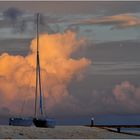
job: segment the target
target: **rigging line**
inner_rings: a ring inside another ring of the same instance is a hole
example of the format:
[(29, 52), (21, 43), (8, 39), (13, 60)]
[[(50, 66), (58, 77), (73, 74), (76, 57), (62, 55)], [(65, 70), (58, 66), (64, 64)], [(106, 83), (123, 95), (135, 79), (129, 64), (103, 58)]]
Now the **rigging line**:
[[(38, 94), (37, 95), (38, 91), (38, 62), (36, 65), (36, 84), (35, 97), (35, 118), (37, 118), (37, 100), (38, 96), (37, 98)], [(35, 58), (37, 59), (39, 58)], [(37, 60), (37, 61), (38, 61), (39, 60)]]
[(39, 84), (40, 98), (40, 111), (41, 115), (43, 115), (43, 111), (42, 106), (43, 103), (42, 98), (42, 94), (41, 81), (40, 69), (40, 65), (39, 56), (38, 54), (38, 72), (39, 76), (38, 74), (39, 78)]
[(43, 115), (42, 102), (42, 98), (41, 83), (40, 70), (40, 66), (39, 51), (39, 16), (40, 16), (38, 12), (37, 14), (37, 53), (36, 60), (37, 58), (36, 62), (37, 60), (36, 65), (36, 85), (35, 100), (35, 118), (37, 118), (37, 102), (38, 92), (38, 88), (39, 86), (40, 98), (40, 111), (41, 115)]
[[(47, 82), (47, 71), (45, 71), (44, 78), (44, 84), (46, 80)], [(46, 109), (44, 109), (45, 111), (45, 115), (47, 118), (46, 107), (46, 106), (43, 107)], [(48, 93), (49, 94), (49, 88), (46, 88), (46, 90)], [(48, 99), (46, 98), (43, 96), (43, 98), (45, 98), (45, 101)], [(47, 102), (43, 103), (46, 105), (46, 103)], [(49, 96), (50, 95), (48, 95), (48, 96)]]
[(37, 17), (37, 56), (38, 62), (37, 60), (38, 66), (38, 76), (39, 80), (38, 78), (39, 82), (39, 86), (40, 98), (40, 111), (41, 115), (43, 115), (43, 111), (42, 106), (43, 103), (42, 98), (42, 93), (41, 82), (40, 69), (40, 63), (39, 50), (39, 21), (40, 15), (38, 12)]
[(45, 79), (46, 72), (45, 69), (41, 71), (45, 72), (44, 73), (44, 74), (42, 77), (42, 73), (40, 73), (42, 78), (43, 77), (45, 77), (43, 79), (42, 88), (42, 92), (43, 104), (42, 103), (43, 111), (43, 115), (46, 116), (48, 115), (46, 115), (45, 102), (46, 104), (45, 100), (46, 100), (44, 92), (45, 93), (46, 93), (45, 90), (46, 92), (44, 84), (45, 82), (46, 77)]
[(38, 94), (38, 56), (39, 54), (38, 49), (39, 43), (39, 39), (38, 32), (39, 34), (38, 27), (39, 13), (37, 13), (37, 20), (36, 18), (37, 22), (36, 20), (37, 24), (36, 23), (37, 27), (36, 25), (37, 39), (37, 48), (36, 52), (37, 50), (36, 59), (36, 85), (35, 98), (35, 112), (34, 117), (37, 118), (37, 106), (38, 96), (37, 98)]

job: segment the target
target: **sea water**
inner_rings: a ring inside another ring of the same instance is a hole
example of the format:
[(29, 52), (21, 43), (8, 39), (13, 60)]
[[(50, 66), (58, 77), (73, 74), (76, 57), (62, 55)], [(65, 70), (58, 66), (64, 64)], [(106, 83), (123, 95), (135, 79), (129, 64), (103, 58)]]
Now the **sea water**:
[[(140, 125), (140, 117), (139, 113), (138, 115), (116, 115), (109, 114), (105, 115), (100, 115), (90, 116), (75, 118), (67, 119), (69, 118), (58, 119), (57, 122), (58, 125), (90, 125), (91, 123), (91, 117), (94, 117), (94, 123), (98, 125)], [(140, 128), (122, 128), (121, 130), (133, 130), (137, 131), (136, 130), (140, 131)]]

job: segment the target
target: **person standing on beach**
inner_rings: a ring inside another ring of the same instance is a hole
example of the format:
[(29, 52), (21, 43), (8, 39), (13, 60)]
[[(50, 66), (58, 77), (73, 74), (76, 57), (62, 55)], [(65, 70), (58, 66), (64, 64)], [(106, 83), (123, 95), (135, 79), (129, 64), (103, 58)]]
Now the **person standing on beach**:
[(94, 117), (92, 117), (91, 120), (91, 127), (94, 126)]

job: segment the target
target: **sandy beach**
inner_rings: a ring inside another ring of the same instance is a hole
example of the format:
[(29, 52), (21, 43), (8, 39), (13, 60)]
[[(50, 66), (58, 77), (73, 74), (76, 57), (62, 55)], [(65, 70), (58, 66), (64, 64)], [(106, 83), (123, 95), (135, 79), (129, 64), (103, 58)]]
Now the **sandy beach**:
[(119, 133), (107, 130), (107, 129), (96, 128), (92, 128), (83, 126), (57, 126), (54, 128), (37, 128), (33, 126), (31, 127), (27, 127), (9, 126), (0, 126), (0, 138), (9, 139), (26, 139), (26, 138), (30, 139), (34, 138), (33, 139), (39, 138), (54, 139), (58, 138), (61, 139), (65, 138), (64, 139), (70, 138), (68, 139), (94, 139), (107, 138), (105, 139), (113, 138), (111, 139), (118, 138), (128, 138), (126, 139), (133, 138), (140, 138), (140, 132), (135, 133), (135, 131), (131, 131), (133, 132), (131, 133), (126, 132), (129, 134), (123, 133)]

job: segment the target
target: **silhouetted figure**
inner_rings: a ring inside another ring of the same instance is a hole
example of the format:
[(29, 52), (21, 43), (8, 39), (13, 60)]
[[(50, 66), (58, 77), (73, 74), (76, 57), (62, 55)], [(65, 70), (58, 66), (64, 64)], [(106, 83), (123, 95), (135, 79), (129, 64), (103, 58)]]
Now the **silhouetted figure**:
[(95, 126), (94, 125), (94, 117), (92, 117), (91, 120), (91, 127)]
[(120, 133), (120, 128), (117, 128), (118, 133)]

